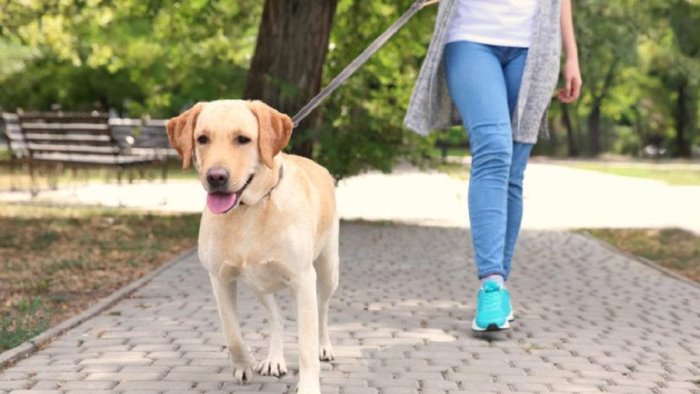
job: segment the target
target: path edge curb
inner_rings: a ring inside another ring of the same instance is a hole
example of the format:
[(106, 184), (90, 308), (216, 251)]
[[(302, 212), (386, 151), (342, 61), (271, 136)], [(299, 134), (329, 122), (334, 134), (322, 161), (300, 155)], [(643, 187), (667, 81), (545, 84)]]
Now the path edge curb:
[(133, 281), (100, 300), (94, 305), (77, 315), (67, 319), (55, 326), (28, 340), (16, 347), (0, 354), (0, 371), (25, 358), (29, 357), (51, 341), (89, 319), (110, 308), (120, 301), (128, 296), (148, 283), (164, 271), (176, 264), (194, 255), (196, 251), (196, 246), (177, 256), (173, 259), (140, 278)]
[(584, 230), (582, 231), (576, 231), (575, 233), (583, 236), (605, 248), (613, 252), (620, 254), (655, 270), (667, 276), (689, 285), (697, 289), (700, 289), (700, 284), (662, 266), (657, 263), (645, 258), (620, 249), (609, 243), (598, 238), (597, 238)]

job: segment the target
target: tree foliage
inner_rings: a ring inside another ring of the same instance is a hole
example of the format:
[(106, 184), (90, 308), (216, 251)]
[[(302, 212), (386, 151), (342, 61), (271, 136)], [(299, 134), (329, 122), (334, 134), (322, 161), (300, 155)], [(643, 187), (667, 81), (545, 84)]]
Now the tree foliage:
[[(700, 35), (699, 2), (686, 0), (650, 0), (642, 2), (631, 0), (604, 1), (600, 0), (574, 2), (574, 16), (581, 68), (584, 84), (580, 101), (569, 109), (555, 103), (551, 112), (555, 130), (562, 130), (555, 140), (556, 146), (548, 145), (552, 151), (567, 146), (568, 153), (595, 155), (604, 152), (638, 155), (643, 153), (645, 147), (652, 147), (679, 155), (684, 150), (689, 153), (691, 145), (700, 143), (695, 117), (691, 119), (699, 110), (697, 101), (690, 96), (683, 104), (685, 111), (680, 115), (686, 117), (684, 128), (686, 137), (683, 148), (674, 145), (674, 140), (678, 135), (679, 114), (677, 109), (679, 78), (687, 84), (686, 93), (698, 91), (698, 53), (690, 49)], [(562, 144), (561, 134), (566, 129), (567, 115), (569, 122), (568, 144)]]
[(126, 115), (168, 116), (195, 101), (240, 95), (244, 85), (247, 65), (255, 40), (260, 4), (254, 0), (227, 2), (199, 0), (192, 1), (82, 0), (66, 0), (54, 2), (30, 0), (20, 2), (5, 0), (0, 17), (1, 32), (5, 45), (30, 49), (31, 53), (23, 62), (22, 68), (9, 75), (0, 73), (3, 88), (0, 94), (0, 106), (10, 110), (19, 107), (46, 109), (56, 102), (66, 109), (114, 109)]
[[(372, 168), (388, 171), (398, 157), (406, 157), (418, 162), (426, 156), (430, 142), (401, 127), (411, 93), (429, 42), (437, 7), (431, 7), (420, 12), (390, 41), (328, 99), (322, 109), (324, 120), (314, 136), (321, 144), (317, 159), (340, 177)], [(361, 52), (412, 4), (415, 0), (400, 0), (389, 2), (358, 0), (341, 0), (339, 3), (324, 75), (327, 82), (336, 75)]]
[[(242, 97), (262, 18), (263, 1), (177, 0), (0, 0), (0, 108), (11, 111), (17, 108), (46, 110), (59, 103), (66, 110), (112, 109), (122, 116), (170, 117), (197, 101)], [(549, 115), (553, 140), (537, 145), (538, 153), (595, 155), (606, 152), (641, 155), (649, 145), (665, 150), (669, 154), (687, 157), (700, 142), (698, 128), (700, 77), (700, 0), (584, 0), (574, 2), (574, 16), (584, 85), (580, 102), (567, 108), (554, 101)], [(402, 157), (417, 161), (428, 157), (436, 136), (421, 138), (402, 127), (402, 119), (430, 39), (437, 7), (423, 9), (378, 53), (317, 109), (321, 125), (309, 129), (305, 137), (313, 141), (312, 155), (339, 178), (371, 168), (387, 170)], [(415, 0), (338, 0), (322, 75), (324, 86)], [(460, 127), (438, 137), (455, 141), (467, 138)], [(299, 20), (299, 24), (310, 24), (314, 20)]]

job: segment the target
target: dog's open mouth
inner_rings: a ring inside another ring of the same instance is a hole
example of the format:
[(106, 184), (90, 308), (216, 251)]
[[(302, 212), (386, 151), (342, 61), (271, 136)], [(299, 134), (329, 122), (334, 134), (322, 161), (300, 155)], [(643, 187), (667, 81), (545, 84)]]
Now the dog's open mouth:
[(208, 193), (207, 198), (207, 206), (212, 213), (217, 214), (222, 214), (226, 213), (237, 206), (240, 202), (242, 194), (248, 186), (253, 181), (253, 175), (251, 175), (243, 187), (234, 193), (217, 191)]

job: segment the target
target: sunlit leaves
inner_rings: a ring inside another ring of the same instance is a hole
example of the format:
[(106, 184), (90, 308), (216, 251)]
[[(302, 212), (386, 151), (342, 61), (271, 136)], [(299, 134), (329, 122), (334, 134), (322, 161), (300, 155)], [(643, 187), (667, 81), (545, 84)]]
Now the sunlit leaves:
[[(97, 99), (104, 111), (108, 107), (122, 111), (125, 115), (138, 116), (149, 113), (153, 116), (169, 115), (194, 101), (239, 96), (245, 79), (243, 71), (247, 66), (254, 46), (261, 5), (258, 0), (220, 1), (111, 0), (12, 1), (6, 5), (0, 2), (0, 27), (0, 42), (16, 42), (27, 51), (38, 51), (39, 55), (17, 59), (0, 54), (0, 60), (8, 57), (7, 64), (1, 63), (0, 79), (10, 69), (25, 69), (27, 74), (20, 77), (27, 83), (7, 85), (0, 95), (0, 104), (8, 107), (37, 105), (44, 110), (59, 99), (64, 107), (93, 108)], [(93, 91), (93, 99), (83, 95), (71, 96), (73, 80), (60, 78), (82, 75), (83, 83), (92, 83), (85, 92)], [(54, 73), (38, 72), (37, 68), (50, 65), (57, 68)], [(33, 90), (32, 85), (43, 87)], [(124, 78), (130, 81), (124, 85)], [(23, 93), (18, 89), (28, 89)]]

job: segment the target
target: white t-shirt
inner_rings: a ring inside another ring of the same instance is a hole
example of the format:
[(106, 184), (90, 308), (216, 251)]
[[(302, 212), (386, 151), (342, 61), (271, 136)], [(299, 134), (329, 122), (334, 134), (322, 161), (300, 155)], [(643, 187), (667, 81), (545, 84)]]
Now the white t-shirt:
[(457, 0), (456, 8), (447, 33), (447, 43), (464, 40), (493, 45), (516, 47), (529, 47), (537, 5), (537, 0)]

